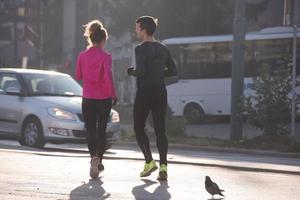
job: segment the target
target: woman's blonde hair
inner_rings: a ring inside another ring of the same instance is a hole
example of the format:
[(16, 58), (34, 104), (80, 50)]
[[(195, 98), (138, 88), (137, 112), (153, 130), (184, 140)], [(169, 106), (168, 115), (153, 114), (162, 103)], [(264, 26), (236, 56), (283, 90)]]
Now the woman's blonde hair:
[(89, 45), (88, 44), (88, 48), (94, 45), (95, 44), (99, 44), (101, 41), (106, 40), (107, 40), (108, 36), (107, 31), (104, 27), (101, 21), (97, 20), (93, 20), (88, 23), (84, 25), (85, 30), (84, 35), (86, 38)]

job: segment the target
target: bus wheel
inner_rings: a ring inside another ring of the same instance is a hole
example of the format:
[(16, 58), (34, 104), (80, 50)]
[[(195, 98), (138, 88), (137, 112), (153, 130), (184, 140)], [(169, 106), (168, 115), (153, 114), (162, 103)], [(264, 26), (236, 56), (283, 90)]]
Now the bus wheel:
[(192, 103), (187, 105), (184, 110), (184, 115), (188, 122), (192, 124), (199, 123), (204, 121), (204, 118), (205, 114), (202, 108), (197, 104)]

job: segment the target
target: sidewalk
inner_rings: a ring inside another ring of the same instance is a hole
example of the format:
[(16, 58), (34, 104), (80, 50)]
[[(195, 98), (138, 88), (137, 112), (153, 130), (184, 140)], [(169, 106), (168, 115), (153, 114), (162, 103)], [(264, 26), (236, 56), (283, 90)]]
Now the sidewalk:
[[(222, 167), (239, 170), (256, 171), (279, 173), (297, 174), (300, 175), (300, 153), (287, 153), (272, 151), (267, 151), (251, 149), (232, 148), (226, 147), (202, 146), (191, 146), (179, 144), (169, 144), (170, 151), (169, 152), (169, 161), (172, 163), (183, 163), (203, 166)], [(186, 129), (186, 134), (190, 136), (209, 138), (222, 139), (226, 140), (230, 138), (229, 127), (230, 124), (202, 124), (200, 125), (188, 125)], [(248, 125), (244, 126), (244, 137), (252, 138), (261, 134), (258, 130)], [(134, 142), (128, 143), (118, 142), (118, 145), (125, 147), (129, 145), (137, 151), (139, 150)], [(131, 124), (122, 124), (121, 128), (127, 132), (133, 132)], [(131, 149), (123, 155), (118, 154), (118, 158), (129, 157)], [(152, 142), (152, 149), (156, 150), (156, 145)], [(133, 157), (133, 159), (142, 159), (142, 157)]]
[[(300, 175), (300, 154), (277, 154), (274, 152), (272, 152), (265, 154), (259, 151), (255, 152), (255, 151), (243, 153), (239, 152), (230, 152), (222, 151), (222, 149), (214, 149), (208, 150), (203, 148), (202, 150), (194, 148), (190, 148), (185, 146), (175, 145), (170, 145), (168, 157), (169, 163), (185, 164), (214, 167), (220, 167), (239, 170), (250, 171), (265, 172), (280, 173)], [(115, 152), (115, 154), (106, 155), (106, 158), (113, 159), (128, 159), (143, 160), (142, 153), (136, 154), (137, 151), (140, 152), (136, 144), (132, 143), (118, 143), (118, 146), (113, 147), (113, 149), (109, 152)], [(153, 143), (151, 147), (153, 154), (154, 159), (160, 159), (157, 152), (156, 147)], [(118, 151), (118, 149), (122, 149), (122, 151)]]
[[(227, 152), (221, 149), (199, 149), (181, 145), (174, 145), (170, 144), (168, 158), (170, 164), (185, 164), (201, 166), (216, 167), (246, 171), (267, 172), (300, 175), (300, 154), (295, 154), (281, 153), (271, 152), (267, 153), (259, 151), (238, 152), (233, 150)], [(20, 147), (19, 150), (12, 146), (0, 144), (0, 151), (10, 151), (42, 155), (44, 155), (74, 157), (88, 157), (88, 151), (85, 145), (76, 144), (54, 145), (47, 145), (45, 150), (36, 151), (36, 149), (25, 147)], [(135, 142), (129, 143), (120, 142), (117, 143), (105, 153), (105, 159), (122, 160), (138, 160), (143, 161), (143, 156)], [(159, 158), (155, 144), (151, 144), (154, 159), (158, 160)]]

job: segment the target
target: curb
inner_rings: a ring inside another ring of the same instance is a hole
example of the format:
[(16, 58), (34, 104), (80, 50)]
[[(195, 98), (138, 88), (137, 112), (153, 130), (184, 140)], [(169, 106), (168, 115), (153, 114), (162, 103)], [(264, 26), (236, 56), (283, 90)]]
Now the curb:
[[(175, 164), (181, 164), (197, 166), (208, 167), (216, 167), (229, 169), (233, 170), (246, 171), (255, 172), (272, 173), (283, 174), (296, 175), (300, 175), (300, 171), (293, 171), (283, 170), (271, 169), (261, 168), (247, 167), (228, 165), (215, 164), (201, 163), (192, 162), (182, 161), (176, 161), (168, 160), (168, 163)], [(104, 156), (105, 159), (118, 160), (129, 160), (144, 161), (144, 159), (142, 158), (132, 158), (126, 157), (128, 158), (123, 157), (111, 156)]]
[[(205, 146), (196, 146), (180, 144), (173, 143), (169, 143), (169, 148), (175, 148), (173, 149), (179, 148), (183, 150), (198, 150), (211, 152), (226, 153), (234, 153), (252, 155), (262, 155), (276, 157), (299, 158), (300, 158), (300, 153), (291, 153), (283, 152), (271, 151), (259, 150), (249, 149), (237, 148), (225, 147)], [(118, 141), (114, 143), (114, 144), (122, 146), (136, 146), (138, 145), (134, 142), (124, 142)], [(151, 147), (156, 148), (155, 144), (150, 144)]]

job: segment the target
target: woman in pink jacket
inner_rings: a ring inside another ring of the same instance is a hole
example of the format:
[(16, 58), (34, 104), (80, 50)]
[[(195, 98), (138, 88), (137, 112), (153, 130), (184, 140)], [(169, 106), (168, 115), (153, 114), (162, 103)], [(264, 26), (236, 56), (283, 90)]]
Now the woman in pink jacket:
[(104, 50), (106, 40), (108, 37), (107, 32), (100, 21), (94, 20), (85, 25), (85, 31), (84, 36), (86, 37), (89, 44), (88, 48), (80, 53), (77, 60), (76, 73), (76, 79), (83, 81), (83, 92), (82, 109), (86, 130), (88, 147), (91, 158), (90, 176), (93, 178), (97, 178), (100, 172), (104, 170), (102, 162), (103, 155), (105, 151), (106, 139), (106, 127), (112, 106), (115, 105), (117, 100), (114, 87), (112, 73), (112, 56)]

